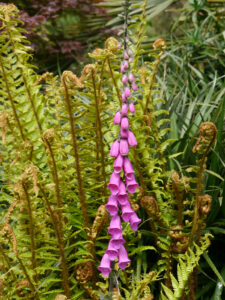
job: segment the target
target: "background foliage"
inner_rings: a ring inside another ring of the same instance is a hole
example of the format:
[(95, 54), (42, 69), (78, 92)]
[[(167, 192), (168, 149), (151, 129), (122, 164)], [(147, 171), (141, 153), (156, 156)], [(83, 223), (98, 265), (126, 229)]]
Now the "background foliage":
[[(94, 64), (84, 68), (80, 78), (69, 72), (64, 72), (62, 78), (48, 73), (39, 77), (30, 63), (30, 52), (23, 31), (17, 26), (18, 16), (9, 10), (7, 14), (3, 5), (1, 16), (5, 26), (1, 30), (1, 126), (2, 132), (1, 161), (2, 186), (1, 195), (1, 295), (10, 299), (30, 298), (53, 299), (60, 294), (69, 296), (68, 283), (73, 299), (94, 299), (99, 297), (106, 299), (116, 285), (115, 276), (106, 282), (100, 278), (93, 261), (99, 260), (108, 243), (106, 214), (102, 206), (108, 195), (106, 184), (112, 168), (112, 160), (108, 158), (109, 148), (117, 133), (115, 128), (111, 126), (113, 114), (119, 107), (120, 80), (119, 67), (121, 53), (108, 43), (101, 51), (95, 51), (89, 56)], [(157, 300), (161, 291), (161, 299), (185, 299), (184, 289), (190, 288), (189, 299), (222, 299), (224, 282), (223, 256), (225, 227), (224, 216), (224, 88), (224, 33), (223, 3), (202, 1), (184, 2), (184, 8), (175, 12), (178, 18), (167, 35), (166, 50), (163, 42), (153, 49), (150, 37), (143, 37), (145, 28), (154, 28), (153, 12), (162, 13), (173, 1), (154, 1), (154, 9), (145, 1), (136, 1), (131, 10), (131, 19), (136, 25), (130, 25), (135, 40), (133, 49), (137, 55), (134, 70), (139, 79), (139, 91), (135, 96), (137, 115), (131, 122), (139, 143), (135, 152), (130, 154), (135, 163), (141, 188), (132, 201), (144, 223), (136, 235), (129, 228), (125, 229), (128, 251), (132, 261), (131, 267), (120, 275), (120, 291), (126, 299), (150, 299), (153, 294)], [(204, 166), (204, 188), (201, 192), (213, 196), (212, 207), (207, 220), (201, 216), (203, 228), (201, 243), (188, 250), (186, 242), (191, 229), (196, 198), (196, 175), (189, 170), (198, 172), (200, 157), (191, 151), (198, 138), (200, 123), (211, 120), (218, 127), (217, 142)], [(46, 41), (63, 42), (61, 34), (51, 35), (56, 24), (66, 24), (67, 16), (76, 19), (72, 13), (52, 3), (42, 8), (46, 19), (40, 24), (34, 10), (34, 40), (44, 39), (42, 46), (35, 59), (41, 59), (41, 66), (47, 64), (43, 57), (47, 55), (44, 46)], [(115, 31), (121, 23), (122, 18), (112, 17), (123, 11), (122, 1), (106, 2), (102, 4), (110, 16), (107, 26)], [(89, 28), (96, 22), (96, 33), (106, 23), (105, 14), (86, 21), (84, 34), (80, 41), (89, 34)], [(185, 203), (183, 228), (177, 227), (180, 198)], [(209, 244), (208, 237), (203, 238), (204, 233), (210, 233), (214, 235), (208, 255), (205, 251)], [(198, 272), (198, 289), (192, 290), (189, 280), (197, 277)], [(40, 25), (44, 33), (48, 27), (47, 35), (38, 37)], [(174, 194), (176, 185), (186, 193)], [(47, 15), (53, 6), (57, 15)], [(202, 254), (204, 258), (200, 262), (199, 269), (195, 268)], [(84, 12), (75, 8), (74, 12), (79, 16)], [(172, 234), (178, 229), (178, 242)], [(156, 35), (159, 27), (150, 31)], [(73, 40), (73, 33), (65, 38)], [(114, 290), (112, 295), (116, 297), (118, 290)], [(23, 2), (24, 8), (30, 5)], [(59, 52), (61, 58), (63, 46)], [(74, 54), (79, 54), (76, 47)]]

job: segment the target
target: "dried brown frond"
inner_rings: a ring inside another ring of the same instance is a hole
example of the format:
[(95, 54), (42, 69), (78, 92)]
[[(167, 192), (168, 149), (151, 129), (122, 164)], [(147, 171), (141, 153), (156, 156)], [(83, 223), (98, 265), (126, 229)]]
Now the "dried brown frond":
[(7, 112), (3, 111), (2, 113), (1, 111), (0, 118), (0, 126), (2, 133), (1, 138), (2, 136), (2, 142), (4, 145), (5, 141), (6, 133), (6, 128), (8, 117), (8, 116)]
[(79, 88), (83, 88), (84, 87), (82, 83), (81, 82), (82, 80), (80, 79), (74, 74), (70, 71), (64, 71), (61, 78), (62, 82), (69, 84), (72, 84), (70, 85), (75, 86)]
[(51, 129), (47, 129), (43, 134), (42, 137), (43, 141), (51, 144), (53, 143), (55, 136), (55, 130), (53, 128), (49, 128)]
[(160, 38), (161, 39), (157, 39), (153, 44), (153, 49), (156, 50), (159, 48), (163, 50), (166, 49), (166, 41), (165, 40)]
[(40, 82), (44, 80), (45, 81), (50, 78), (50, 80), (53, 76), (53, 73), (47, 72), (46, 72), (40, 76), (35, 82), (34, 85), (38, 85)]
[(98, 208), (95, 219), (93, 223), (93, 225), (91, 229), (91, 236), (92, 240), (96, 240), (96, 239), (98, 235), (99, 234), (106, 223), (108, 219), (108, 215), (107, 211), (105, 207), (105, 205), (102, 205)]
[(81, 73), (80, 81), (83, 82), (83, 81), (88, 79), (95, 71), (95, 65), (93, 64), (87, 64), (83, 69)]
[(200, 216), (203, 216), (209, 213), (210, 209), (211, 211), (212, 197), (210, 195), (206, 194), (205, 194), (201, 196), (199, 202), (199, 212)]
[(209, 150), (215, 141), (217, 133), (217, 129), (215, 125), (211, 122), (205, 122), (200, 125), (200, 134), (198, 139), (195, 145), (192, 150), (194, 153), (197, 152), (200, 154), (207, 154)]
[(150, 216), (154, 216), (158, 214), (159, 211), (158, 206), (158, 205), (155, 198), (151, 196), (144, 196), (143, 198), (142, 196), (140, 203), (141, 201), (141, 206), (145, 209), (146, 213)]
[(118, 50), (118, 46), (119, 42), (113, 37), (108, 38), (105, 42), (105, 48), (109, 50), (110, 51), (114, 52)]

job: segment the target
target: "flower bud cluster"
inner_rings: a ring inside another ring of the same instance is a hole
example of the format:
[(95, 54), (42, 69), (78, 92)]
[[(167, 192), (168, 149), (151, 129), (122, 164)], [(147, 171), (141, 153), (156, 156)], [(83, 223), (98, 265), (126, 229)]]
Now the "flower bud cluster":
[[(136, 231), (141, 220), (131, 207), (128, 198), (128, 193), (134, 193), (138, 185), (135, 179), (133, 167), (128, 157), (129, 147), (133, 147), (137, 145), (137, 141), (135, 135), (129, 128), (128, 112), (134, 114), (135, 110), (134, 103), (130, 100), (131, 96), (131, 90), (136, 91), (137, 87), (134, 81), (134, 76), (129, 70), (129, 65), (133, 62), (131, 49), (127, 52), (125, 49), (124, 54), (124, 60), (121, 66), (123, 88), (122, 97), (122, 106), (120, 110), (116, 112), (113, 122), (117, 125), (120, 125), (120, 136), (112, 145), (110, 151), (110, 156), (115, 157), (114, 164), (114, 170), (111, 176), (108, 186), (111, 192), (111, 194), (105, 207), (108, 210), (111, 217), (110, 225), (108, 231), (111, 236), (107, 249), (97, 270), (101, 271), (103, 276), (107, 277), (111, 271), (111, 262), (118, 259), (120, 269), (124, 269), (130, 261), (128, 257), (126, 249), (123, 245), (125, 241), (123, 237), (121, 225), (121, 216), (124, 222), (129, 222), (131, 229)], [(119, 215), (119, 205), (121, 210), (121, 215)]]

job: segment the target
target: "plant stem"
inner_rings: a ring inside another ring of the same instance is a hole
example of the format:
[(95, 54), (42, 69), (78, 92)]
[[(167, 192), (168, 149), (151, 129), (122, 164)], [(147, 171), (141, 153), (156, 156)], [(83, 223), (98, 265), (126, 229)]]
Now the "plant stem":
[(75, 161), (75, 167), (77, 175), (78, 185), (78, 190), (81, 207), (82, 215), (85, 228), (87, 236), (89, 236), (89, 231), (90, 225), (89, 218), (87, 213), (86, 196), (85, 198), (83, 179), (81, 173), (80, 165), (80, 161), (78, 151), (77, 140), (74, 124), (73, 113), (72, 109), (71, 100), (65, 80), (65, 79), (62, 75), (62, 82), (64, 87), (65, 93), (65, 100), (69, 117), (69, 121), (71, 130), (73, 149)]
[(27, 201), (27, 206), (29, 221), (29, 231), (31, 242), (31, 258), (32, 268), (35, 273), (34, 279), (37, 284), (38, 278), (36, 268), (37, 267), (36, 256), (36, 250), (35, 235), (34, 230), (35, 226), (34, 226), (32, 210), (31, 205), (30, 197), (25, 184), (23, 183), (22, 182), (22, 187), (25, 195), (26, 203)]
[[(32, 110), (34, 114), (34, 116), (36, 120), (38, 127), (39, 130), (41, 135), (42, 135), (42, 128), (40, 123), (39, 118), (34, 105), (34, 102), (31, 95), (30, 89), (29, 89), (26, 77), (24, 74), (23, 69), (22, 67), (18, 68), (21, 70), (21, 76), (22, 76), (25, 88), (26, 89), (28, 98), (31, 105)], [(24, 62), (20, 62), (20, 60), (15, 48), (14, 44), (10, 31), (9, 32), (7, 25), (6, 28), (11, 44), (13, 51), (18, 63), (21, 63), (19, 64), (24, 65)]]
[(16, 109), (13, 98), (10, 91), (9, 85), (5, 71), (2, 61), (1, 56), (0, 57), (0, 64), (2, 71), (2, 73), (6, 87), (7, 92), (11, 105), (13, 112), (14, 117), (18, 126), (19, 131), (22, 139), (25, 141), (25, 137), (23, 131), (19, 118), (17, 114)]
[(105, 163), (104, 146), (102, 130), (101, 118), (100, 116), (99, 103), (97, 95), (94, 71), (92, 71), (92, 81), (94, 92), (95, 103), (96, 111), (97, 128), (99, 137), (99, 141), (101, 156), (102, 175), (102, 178), (104, 182), (104, 195), (106, 201), (107, 195), (107, 189), (106, 180)]
[(111, 78), (113, 82), (114, 86), (116, 90), (117, 96), (121, 107), (122, 103), (120, 92), (115, 79), (113, 73), (112, 68), (111, 66), (109, 57), (108, 56), (107, 60), (110, 72)]
[(64, 244), (63, 238), (63, 234), (61, 230), (62, 228), (60, 225), (60, 224), (55, 217), (47, 196), (44, 190), (40, 184), (38, 184), (38, 186), (42, 194), (47, 206), (51, 219), (55, 232), (57, 239), (61, 260), (61, 267), (63, 286), (64, 291), (65, 295), (69, 298), (71, 297), (71, 293), (69, 283), (69, 277), (67, 265), (67, 260), (66, 260)]

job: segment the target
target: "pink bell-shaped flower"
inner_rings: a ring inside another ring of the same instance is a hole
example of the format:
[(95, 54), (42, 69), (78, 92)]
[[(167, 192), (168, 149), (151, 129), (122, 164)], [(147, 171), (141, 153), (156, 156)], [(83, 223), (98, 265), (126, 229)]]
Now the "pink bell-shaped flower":
[(105, 206), (105, 207), (109, 212), (111, 216), (113, 216), (117, 214), (118, 210), (118, 204), (117, 197), (112, 195), (111, 194), (106, 205)]
[(119, 125), (121, 122), (121, 115), (120, 111), (117, 111), (114, 117), (113, 122), (114, 124)]
[(137, 231), (138, 227), (138, 224), (141, 223), (141, 218), (140, 220), (135, 212), (133, 212), (133, 213), (130, 217), (129, 221), (131, 229), (135, 231)]
[(114, 172), (116, 173), (120, 173), (123, 167), (123, 163), (124, 159), (122, 155), (121, 157), (120, 153), (115, 160), (114, 163)]
[(110, 260), (113, 261), (118, 257), (118, 249), (114, 248), (112, 244), (112, 243), (111, 239), (108, 245), (108, 247), (105, 253), (108, 255)]
[(125, 92), (123, 92), (122, 95), (122, 101), (125, 102), (127, 101), (127, 97), (125, 96)]
[(114, 141), (111, 147), (110, 152), (110, 156), (115, 157), (117, 157), (119, 153), (120, 145), (119, 141), (117, 140), (115, 141)]
[(127, 130), (129, 127), (129, 121), (127, 117), (123, 117), (121, 120), (121, 128)]
[[(128, 192), (132, 194), (133, 194), (138, 186), (138, 184), (135, 179), (134, 176), (132, 180), (128, 180), (126, 177), (126, 183)], [(119, 202), (119, 197), (118, 200)]]
[(126, 203), (128, 199), (128, 195), (126, 191), (126, 187), (123, 181), (120, 181), (119, 191), (118, 194), (118, 198), (117, 198), (120, 204), (124, 204)]
[(129, 262), (130, 264), (130, 259), (128, 257), (127, 252), (124, 246), (121, 246), (118, 252), (119, 264), (119, 266), (122, 270), (126, 268), (124, 267), (126, 267)]
[(129, 110), (131, 113), (135, 113), (136, 110), (135, 109), (134, 103), (131, 102), (129, 105)]
[(129, 66), (128, 61), (126, 59), (123, 64), (125, 71)]
[(125, 84), (127, 83), (127, 75), (123, 75), (122, 79), (122, 83)]
[(122, 106), (121, 113), (123, 115), (127, 115), (128, 111), (128, 105), (127, 104), (123, 104)]
[(120, 128), (120, 136), (123, 138), (127, 139), (128, 137), (128, 130), (127, 130)]
[(129, 203), (128, 201), (125, 205), (121, 205), (122, 215), (122, 217), (125, 222), (129, 222), (129, 220), (131, 216), (134, 212)]
[(133, 61), (133, 59), (131, 58), (129, 58), (129, 63), (132, 63)]
[(108, 187), (111, 191), (112, 195), (114, 195), (114, 196), (118, 194), (119, 190), (120, 182), (121, 181), (120, 178), (120, 174), (118, 173), (113, 172), (110, 178), (110, 180), (108, 186)]
[(114, 215), (116, 216), (113, 216), (110, 222), (110, 225), (108, 231), (111, 235), (119, 234), (121, 231), (121, 221), (119, 216), (118, 215)]
[(103, 257), (102, 258), (100, 265), (98, 268), (99, 271), (103, 273), (101, 274), (105, 277), (109, 277), (108, 276), (111, 271), (111, 262), (109, 258), (108, 254), (105, 253)]
[(125, 95), (127, 98), (130, 97), (131, 93), (129, 87), (125, 87), (124, 91)]
[(134, 81), (134, 77), (132, 73), (130, 73), (128, 78), (130, 79), (128, 80), (132, 83)]
[(138, 89), (137, 85), (133, 82), (131, 88), (132, 86), (132, 89), (133, 91), (137, 91)]
[(126, 156), (124, 159), (123, 169), (124, 168), (125, 175), (128, 180), (132, 180), (134, 177), (134, 173), (135, 173), (133, 169), (132, 165), (130, 161)]
[(135, 136), (133, 132), (129, 130), (128, 133), (128, 142), (131, 147), (133, 147), (137, 145), (137, 141)]
[[(129, 148), (127, 139), (121, 139), (120, 142), (120, 146), (119, 151), (122, 156), (124, 156), (128, 155), (129, 151)], [(128, 133), (128, 138), (129, 136), (129, 131)]]
[(121, 232), (118, 234), (116, 234), (112, 235), (112, 237), (110, 241), (111, 241), (111, 244), (113, 248), (118, 249), (122, 246), (125, 241), (123, 238), (122, 233), (122, 229)]
[(124, 58), (125, 59), (129, 59), (129, 57), (127, 51), (125, 50), (123, 54)]

